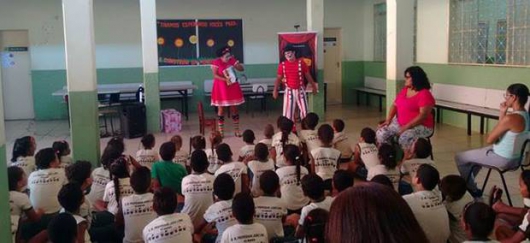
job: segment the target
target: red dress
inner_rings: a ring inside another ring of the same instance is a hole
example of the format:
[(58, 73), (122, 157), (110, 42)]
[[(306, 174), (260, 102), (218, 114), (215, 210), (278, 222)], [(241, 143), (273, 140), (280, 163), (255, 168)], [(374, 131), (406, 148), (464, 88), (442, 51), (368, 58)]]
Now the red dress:
[[(214, 78), (211, 96), (211, 106), (236, 106), (241, 104), (245, 102), (239, 83), (234, 83), (228, 86), (226, 82), (227, 81)], [(227, 63), (224, 62), (219, 58), (213, 61), (212, 66), (218, 67), (216, 74), (222, 77), (224, 77), (223, 71), (228, 67), (233, 66), (237, 63), (236, 59), (232, 57)]]

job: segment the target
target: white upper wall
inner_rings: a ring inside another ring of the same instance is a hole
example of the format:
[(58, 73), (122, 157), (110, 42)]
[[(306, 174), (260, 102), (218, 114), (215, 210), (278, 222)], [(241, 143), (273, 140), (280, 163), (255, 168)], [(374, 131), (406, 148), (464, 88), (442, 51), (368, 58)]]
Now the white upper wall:
[[(216, 18), (241, 18), (243, 22), (243, 32), (245, 63), (250, 64), (276, 63), (278, 59), (277, 52), (277, 32), (293, 31), (296, 24), (301, 25), (300, 30), (306, 30), (306, 0), (300, 0), (195, 0), (191, 1), (157, 0), (157, 15), (159, 19)], [(0, 30), (28, 30), (33, 70), (44, 70), (65, 69), (63, 22), (61, 0), (36, 1), (32, 0), (0, 0)], [(96, 50), (96, 68), (141, 67), (141, 45), (139, 0), (94, 0), (94, 15)], [(364, 27), (362, 1), (342, 0), (325, 1), (325, 27), (343, 27), (343, 59), (348, 60), (362, 60), (364, 44), (362, 35)]]
[(448, 64), (449, 33), (449, 6), (450, 0), (418, 0), (417, 31), (417, 53), (416, 62), (421, 63), (427, 63)]

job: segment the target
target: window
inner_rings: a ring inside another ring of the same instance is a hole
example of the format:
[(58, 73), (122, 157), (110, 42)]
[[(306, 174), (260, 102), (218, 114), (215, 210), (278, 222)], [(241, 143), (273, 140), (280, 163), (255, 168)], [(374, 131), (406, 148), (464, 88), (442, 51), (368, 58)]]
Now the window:
[(530, 55), (530, 42), (526, 43), (530, 38), (530, 0), (451, 0), (450, 9), (450, 22), (449, 61), (452, 63), (469, 63), (488, 64), (511, 65), (530, 65), (530, 60), (527, 60)]
[(386, 3), (374, 4), (374, 61), (386, 61), (386, 42), (387, 44), (386, 37)]

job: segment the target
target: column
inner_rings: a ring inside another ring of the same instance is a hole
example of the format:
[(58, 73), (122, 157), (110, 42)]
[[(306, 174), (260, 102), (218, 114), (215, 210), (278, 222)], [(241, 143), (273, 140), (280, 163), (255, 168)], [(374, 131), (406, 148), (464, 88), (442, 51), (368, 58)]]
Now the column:
[(95, 64), (95, 50), (94, 31), (93, 8), (93, 0), (63, 0), (63, 17), (65, 41), (66, 65), (67, 83), (69, 99), (69, 106), (71, 129), (72, 151), (74, 160), (85, 160), (89, 161), (95, 165), (98, 164), (100, 152), (99, 127), (98, 115), (97, 82)]
[(141, 28), (142, 51), (143, 67), (143, 83), (145, 90), (145, 98), (147, 121), (147, 128), (148, 132), (153, 133), (160, 131), (160, 100), (158, 66), (157, 34), (156, 17), (156, 0), (140, 0)]
[[(4, 109), (3, 102), (2, 81), (1, 66), (0, 68), (0, 198), (9, 198), (9, 192), (7, 174), (6, 147), (5, 125), (4, 120)], [(11, 236), (10, 211), (10, 207), (9, 200), (0, 200), (0, 242), (11, 242), (12, 240)]]
[(397, 94), (404, 84), (404, 70), (408, 67), (413, 65), (413, 60), (414, 10), (414, 0), (386, 0), (387, 7), (387, 37), (386, 70), (386, 78), (387, 82), (386, 87), (386, 94), (387, 112), (393, 103)]
[(324, 113), (324, 64), (323, 40), (324, 34), (324, 0), (306, 0), (307, 14), (307, 30), (317, 32), (317, 46), (316, 50), (317, 62), (317, 81), (319, 86), (319, 90), (318, 94), (309, 95), (309, 110), (317, 114), (323, 119), (325, 114)]

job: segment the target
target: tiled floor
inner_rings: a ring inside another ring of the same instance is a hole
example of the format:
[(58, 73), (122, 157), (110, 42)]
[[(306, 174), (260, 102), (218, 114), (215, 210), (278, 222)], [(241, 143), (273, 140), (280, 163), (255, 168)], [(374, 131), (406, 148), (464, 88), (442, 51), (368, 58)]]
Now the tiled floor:
[[(453, 155), (457, 152), (485, 146), (485, 136), (475, 133), (471, 136), (467, 136), (464, 129), (438, 123), (435, 133), (432, 139), (435, 161), (442, 176), (457, 173)], [(9, 160), (14, 140), (19, 137), (29, 135), (35, 136), (38, 148), (48, 147), (56, 140), (70, 140), (67, 120), (59, 121), (6, 121), (7, 152)], [(378, 121), (384, 119), (383, 113), (379, 113), (376, 108), (348, 106), (329, 106), (325, 118), (325, 122), (330, 122), (337, 117), (344, 120), (346, 124), (346, 131), (352, 142), (356, 141), (362, 128), (368, 126), (375, 128)], [(276, 110), (265, 113), (256, 113), (255, 118), (248, 114), (241, 114), (241, 129), (252, 129), (256, 134), (258, 140), (262, 138), (262, 129), (268, 123), (274, 124), (280, 111)], [(189, 137), (199, 134), (197, 114), (190, 114), (190, 121), (183, 121), (183, 129), (180, 134), (183, 138), (185, 151), (189, 149)], [(520, 206), (522, 205), (518, 184), (519, 171), (506, 174), (508, 185), (514, 204)], [(243, 144), (242, 140), (233, 136), (231, 120), (227, 119), (226, 124), (224, 141), (230, 145), (235, 154)], [(140, 147), (140, 138), (135, 139), (126, 139), (126, 153), (133, 155)], [(157, 142), (157, 150), (161, 143), (168, 140), (174, 134), (166, 134), (160, 133), (155, 135)], [(502, 186), (500, 178), (496, 173), (492, 173), (486, 192), (494, 184)], [(108, 139), (104, 137), (101, 141), (102, 150)], [(478, 181), (482, 182), (485, 172), (480, 173)]]

